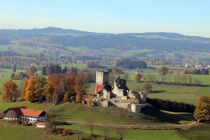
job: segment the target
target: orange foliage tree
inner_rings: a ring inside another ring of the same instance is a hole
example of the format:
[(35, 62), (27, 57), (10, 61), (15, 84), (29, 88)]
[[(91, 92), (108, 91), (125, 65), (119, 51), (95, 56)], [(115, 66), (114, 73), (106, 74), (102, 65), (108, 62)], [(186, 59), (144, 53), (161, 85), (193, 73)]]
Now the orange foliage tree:
[(39, 99), (36, 98), (35, 89), (36, 91), (35, 86), (35, 85), (38, 79), (36, 76), (33, 76), (28, 79), (28, 83), (26, 88), (25, 91), (26, 89), (25, 93), (25, 97), (24, 98), (26, 101), (35, 102)]
[(18, 92), (18, 88), (16, 84), (16, 83), (11, 80), (8, 81), (3, 84), (3, 86), (2, 99), (5, 101), (16, 101), (17, 96)]
[(47, 102), (52, 102), (53, 100), (54, 89), (53, 84), (49, 83), (47, 83), (44, 87), (44, 96)]
[(76, 102), (79, 103), (82, 101), (82, 96), (85, 92), (86, 87), (87, 85), (87, 81), (86, 80), (87, 76), (83, 73), (79, 73), (75, 78), (74, 85), (74, 87), (76, 95)]

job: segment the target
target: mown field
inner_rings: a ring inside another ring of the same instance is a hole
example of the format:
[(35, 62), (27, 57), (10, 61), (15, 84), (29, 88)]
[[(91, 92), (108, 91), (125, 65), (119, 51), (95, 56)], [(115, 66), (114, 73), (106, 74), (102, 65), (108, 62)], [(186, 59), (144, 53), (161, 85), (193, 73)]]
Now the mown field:
[[(200, 139), (205, 140), (209, 140), (210, 134), (209, 135), (210, 126), (209, 124), (205, 124), (198, 127), (186, 130), (160, 130), (156, 131), (142, 130), (125, 130), (124, 132), (124, 136), (125, 140), (198, 140)], [(36, 128), (32, 126), (23, 126), (8, 124), (1, 124), (0, 131), (0, 139), (5, 140), (78, 140), (77, 135), (68, 136), (54, 135), (47, 135), (45, 131), (43, 131), (43, 129)], [(68, 126), (71, 130), (78, 130), (84, 132), (80, 135), (87, 138), (90, 133), (90, 128), (86, 126), (78, 125), (72, 125)], [(117, 130), (113, 129), (109, 129), (108, 132), (108, 136), (114, 138), (119, 138), (119, 133)], [(94, 134), (101, 136), (105, 135), (104, 134), (104, 130), (101, 128), (94, 128), (93, 130)], [(66, 128), (67, 126), (61, 126), (59, 127), (64, 127)], [(102, 138), (98, 138), (98, 140), (102, 140)]]
[[(41, 129), (33, 127), (33, 126), (26, 127), (26, 126), (11, 125), (7, 125), (7, 124), (0, 127), (0, 139), (3, 140), (78, 140), (77, 136), (76, 135), (68, 136), (62, 136), (60, 135), (56, 136), (52, 135), (50, 136), (46, 134), (46, 132)], [(130, 130), (126, 130), (124, 136), (125, 134), (125, 140), (173, 140), (187, 140), (181, 136), (176, 130), (160, 131), (150, 131)], [(85, 127), (77, 126), (73, 126), (69, 128), (71, 128), (77, 130), (82, 130), (83, 131), (82, 136), (87, 137), (89, 136), (87, 136), (90, 132), (89, 128)], [(115, 130), (110, 130), (109, 135), (110, 137), (119, 138), (119, 135), (117, 131)], [(102, 135), (103, 137), (103, 130), (101, 129), (95, 128), (93, 132), (94, 132), (94, 134)], [(102, 138), (97, 138), (100, 140), (102, 140)]]

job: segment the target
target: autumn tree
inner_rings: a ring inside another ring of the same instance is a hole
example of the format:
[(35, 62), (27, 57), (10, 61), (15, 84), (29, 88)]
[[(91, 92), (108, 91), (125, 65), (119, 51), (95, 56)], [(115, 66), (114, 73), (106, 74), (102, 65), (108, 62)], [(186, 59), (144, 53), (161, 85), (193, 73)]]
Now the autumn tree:
[(169, 70), (168, 68), (163, 66), (163, 67), (160, 68), (158, 72), (160, 75), (164, 76), (168, 74)]
[(151, 83), (147, 82), (145, 82), (143, 86), (143, 87), (146, 92), (146, 93), (150, 93), (152, 88), (152, 87)]
[(204, 96), (200, 97), (200, 98), (196, 106), (196, 108), (194, 113), (194, 117), (197, 121), (201, 122), (199, 121), (210, 121), (210, 96)]
[(23, 100), (26, 100), (26, 89), (28, 85), (28, 80), (25, 80), (23, 86), (22, 90), (22, 94), (21, 95)]
[(75, 80), (76, 75), (72, 73), (73, 74), (67, 74), (65, 80), (65, 87), (68, 92), (72, 95), (73, 94), (75, 94), (74, 88)]
[(24, 97), (26, 101), (35, 102), (38, 100), (36, 94), (35, 89), (36, 91), (36, 87), (35, 86), (38, 79), (36, 76), (33, 76), (29, 78), (28, 81), (28, 82), (25, 93), (25, 97)]
[(44, 96), (47, 102), (52, 102), (53, 100), (54, 89), (53, 84), (52, 84), (48, 82), (44, 87), (44, 93), (43, 91), (44, 95)]
[(69, 102), (69, 97), (70, 97), (68, 92), (67, 91), (64, 95), (63, 102)]
[(37, 68), (35, 66), (31, 66), (27, 68), (27, 73), (29, 76), (33, 76), (37, 71)]
[(137, 83), (141, 82), (142, 78), (142, 75), (139, 73), (137, 73), (135, 77), (136, 82), (139, 82)]
[(36, 76), (32, 76), (26, 81), (25, 81), (22, 94), (24, 100), (32, 102), (40, 101), (39, 102), (43, 101), (45, 96), (44, 94), (45, 88), (44, 88), (47, 83), (47, 79), (44, 77)]
[(16, 83), (11, 80), (8, 81), (3, 84), (2, 99), (5, 101), (16, 101), (16, 100), (18, 93), (18, 88), (16, 84)]
[(75, 78), (74, 84), (74, 88), (76, 95), (76, 102), (79, 103), (82, 101), (82, 96), (85, 92), (85, 91), (87, 84), (86, 85), (87, 81), (86, 83), (86, 77), (83, 73), (79, 73)]
[(36, 99), (40, 102), (43, 101), (44, 97), (44, 88), (47, 83), (47, 79), (44, 77), (37, 77), (37, 79), (35, 85), (35, 92), (34, 90), (35, 93), (34, 94), (36, 95)]
[(51, 74), (49, 75), (48, 76), (48, 82), (52, 84), (53, 84), (54, 90), (55, 92), (59, 94), (59, 93), (64, 92), (64, 88), (65, 78), (65, 74)]

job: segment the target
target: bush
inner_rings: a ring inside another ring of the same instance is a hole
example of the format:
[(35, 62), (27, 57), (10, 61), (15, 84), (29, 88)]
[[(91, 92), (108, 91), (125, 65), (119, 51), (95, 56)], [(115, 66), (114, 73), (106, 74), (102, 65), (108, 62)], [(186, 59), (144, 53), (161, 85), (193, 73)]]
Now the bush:
[(151, 83), (147, 82), (145, 82), (143, 86), (143, 87), (146, 92), (146, 93), (150, 93), (152, 88), (152, 87)]
[(186, 112), (193, 113), (195, 109), (195, 106), (193, 105), (188, 104), (184, 103), (178, 102), (167, 100), (157, 99), (153, 99), (147, 98), (147, 102), (161, 110), (164, 110), (176, 112)]
[(210, 96), (204, 96), (200, 97), (200, 98), (196, 106), (196, 108), (194, 113), (194, 117), (197, 121), (201, 122), (199, 121), (210, 121)]

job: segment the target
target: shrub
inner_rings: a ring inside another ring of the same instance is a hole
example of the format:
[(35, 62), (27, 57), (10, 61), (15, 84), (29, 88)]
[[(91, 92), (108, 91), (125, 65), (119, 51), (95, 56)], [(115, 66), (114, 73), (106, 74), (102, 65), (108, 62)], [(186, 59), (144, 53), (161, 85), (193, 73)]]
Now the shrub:
[(200, 98), (196, 106), (196, 108), (194, 113), (194, 117), (197, 121), (201, 122), (199, 121), (210, 121), (210, 96), (204, 96), (200, 97)]
[(146, 92), (146, 93), (150, 93), (152, 88), (152, 87), (151, 83), (147, 82), (145, 82), (143, 86), (143, 87)]

